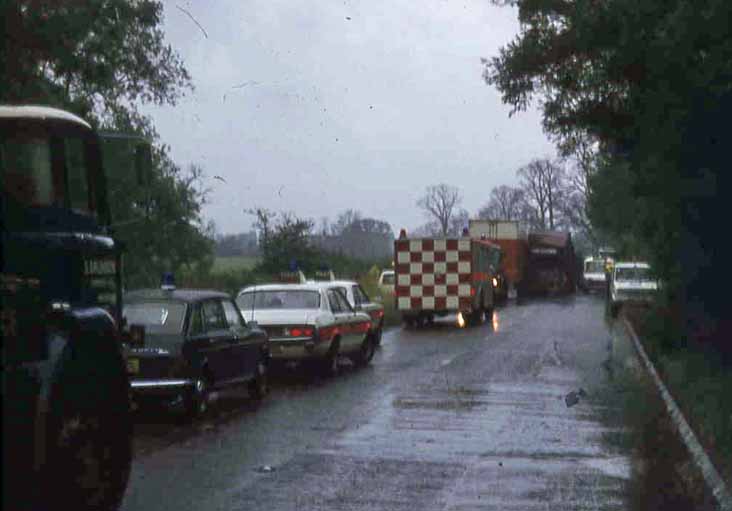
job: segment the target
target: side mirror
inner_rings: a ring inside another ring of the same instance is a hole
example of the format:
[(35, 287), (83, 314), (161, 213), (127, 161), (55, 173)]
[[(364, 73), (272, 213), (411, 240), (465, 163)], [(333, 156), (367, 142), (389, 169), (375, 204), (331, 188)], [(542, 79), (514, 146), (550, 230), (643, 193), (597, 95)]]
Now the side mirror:
[(135, 166), (136, 178), (138, 186), (145, 186), (149, 184), (151, 180), (152, 170), (152, 157), (151, 146), (146, 143), (137, 146), (135, 150)]

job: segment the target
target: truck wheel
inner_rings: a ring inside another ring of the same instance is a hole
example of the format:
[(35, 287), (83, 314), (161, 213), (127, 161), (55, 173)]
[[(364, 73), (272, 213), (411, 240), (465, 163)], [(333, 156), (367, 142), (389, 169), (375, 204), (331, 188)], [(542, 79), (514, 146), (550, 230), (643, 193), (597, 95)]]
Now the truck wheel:
[(96, 355), (97, 368), (69, 367), (74, 364), (69, 359), (61, 370), (61, 376), (51, 395), (51, 408), (46, 433), (47, 456), (44, 471), (42, 495), (48, 508), (69, 509), (117, 509), (122, 501), (129, 477), (132, 457), (132, 427), (129, 392), (129, 383), (121, 357), (117, 360), (105, 360), (110, 353), (96, 353), (92, 354), (86, 353), (79, 358)]

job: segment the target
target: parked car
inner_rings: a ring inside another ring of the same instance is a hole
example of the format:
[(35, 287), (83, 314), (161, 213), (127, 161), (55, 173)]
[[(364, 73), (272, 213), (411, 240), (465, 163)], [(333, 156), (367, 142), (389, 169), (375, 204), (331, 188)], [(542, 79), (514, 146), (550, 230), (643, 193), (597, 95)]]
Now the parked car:
[(609, 299), (609, 304), (611, 315), (615, 316), (623, 304), (648, 304), (652, 302), (659, 288), (659, 284), (652, 274), (649, 264), (642, 262), (619, 262), (614, 264), (611, 276)]
[(130, 376), (133, 401), (140, 403), (151, 401), (168, 406), (183, 405), (190, 416), (202, 415), (208, 410), (210, 392), (230, 385), (246, 383), (253, 398), (262, 399), (268, 391), (267, 376), (270, 353), (266, 333), (255, 324), (245, 322), (238, 307), (229, 295), (217, 291), (182, 289), (145, 289), (127, 293), (124, 298), (123, 316), (127, 325), (144, 327), (144, 342), (128, 346), (127, 365)]
[(366, 366), (373, 357), (376, 344), (375, 335), (369, 315), (352, 307), (343, 291), (329, 282), (309, 282), (301, 284), (271, 284), (247, 287), (238, 294), (236, 301), (246, 319), (255, 321), (268, 333), (273, 361), (309, 364), (324, 375), (334, 375), (338, 369), (338, 359), (341, 354), (347, 356), (358, 366)]
[(355, 310), (367, 313), (371, 319), (373, 335), (377, 345), (380, 345), (383, 331), (384, 312), (384, 308), (383, 304), (372, 300), (358, 282), (349, 280), (336, 280), (331, 271), (327, 279), (322, 280), (340, 289), (346, 296), (350, 304)]
[(381, 272), (378, 282), (378, 286), (382, 293), (386, 295), (393, 295), (394, 293), (396, 279), (394, 270), (385, 270)]

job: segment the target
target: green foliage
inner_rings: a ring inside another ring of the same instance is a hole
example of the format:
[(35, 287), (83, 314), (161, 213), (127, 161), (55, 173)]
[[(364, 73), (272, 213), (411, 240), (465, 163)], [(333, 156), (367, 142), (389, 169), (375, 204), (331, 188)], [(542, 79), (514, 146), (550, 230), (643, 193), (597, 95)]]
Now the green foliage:
[(5, 49), (0, 55), (0, 102), (25, 102), (40, 103), (69, 108), (86, 118), (130, 109), (136, 101), (174, 104), (184, 90), (191, 88), (189, 75), (177, 54), (164, 41), (162, 26), (163, 2), (152, 0), (90, 0), (82, 2), (61, 2), (54, 0), (4, 0), (0, 9), (6, 32), (4, 37)]
[(720, 181), (727, 178), (728, 157), (721, 149), (730, 138), (726, 126), (732, 107), (732, 42), (727, 21), (732, 18), (732, 3), (722, 0), (613, 0), (602, 2), (591, 0), (517, 0), (522, 33), (485, 66), (486, 82), (495, 85), (515, 111), (525, 109), (534, 98), (542, 102), (544, 127), (565, 152), (576, 150), (574, 142), (587, 136), (598, 141), (603, 159), (590, 191), (593, 223), (616, 243), (640, 257), (648, 258), (667, 282), (669, 293), (684, 302), (683, 315), (720, 317), (725, 313), (722, 301), (710, 308), (713, 298), (727, 294), (715, 272), (727, 266), (728, 257), (721, 257), (708, 247), (719, 246), (719, 231), (710, 227), (719, 219), (723, 208), (712, 190), (721, 190)]

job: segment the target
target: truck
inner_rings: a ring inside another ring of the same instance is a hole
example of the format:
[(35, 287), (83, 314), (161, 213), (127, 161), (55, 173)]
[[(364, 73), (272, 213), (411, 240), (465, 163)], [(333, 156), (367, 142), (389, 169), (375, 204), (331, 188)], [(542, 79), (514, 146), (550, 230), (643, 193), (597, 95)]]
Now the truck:
[[(126, 339), (121, 327), (122, 295), (122, 246), (112, 235), (101, 137), (86, 121), (64, 110), (38, 106), (0, 106), (0, 155), (2, 246), (2, 267), (0, 271), (0, 300), (3, 367), (3, 503), (5, 509), (115, 509), (122, 500), (129, 476), (132, 452), (132, 430), (129, 381), (122, 344)], [(130, 154), (128, 171), (141, 177), (151, 170), (150, 145), (142, 140)]]
[(500, 302), (517, 295), (525, 274), (528, 257), (528, 246), (526, 238), (522, 235), (518, 221), (504, 220), (473, 219), (469, 221), (469, 233), (471, 238), (480, 239), (486, 239), (501, 248), (501, 258), (496, 278), (496, 298)]
[(575, 291), (578, 283), (578, 271), (576, 259), (570, 233), (557, 231), (534, 231), (528, 233), (528, 257), (526, 278), (522, 287), (525, 294), (548, 294), (571, 293)]
[(458, 321), (472, 325), (480, 322), (484, 314), (491, 315), (495, 304), (493, 282), (500, 258), (500, 247), (489, 241), (470, 238), (466, 232), (464, 237), (432, 238), (407, 238), (406, 233), (403, 229), (399, 238), (394, 242), (395, 296), (395, 306), (408, 326), (421, 326), (426, 322), (432, 322), (435, 317), (458, 313)]

